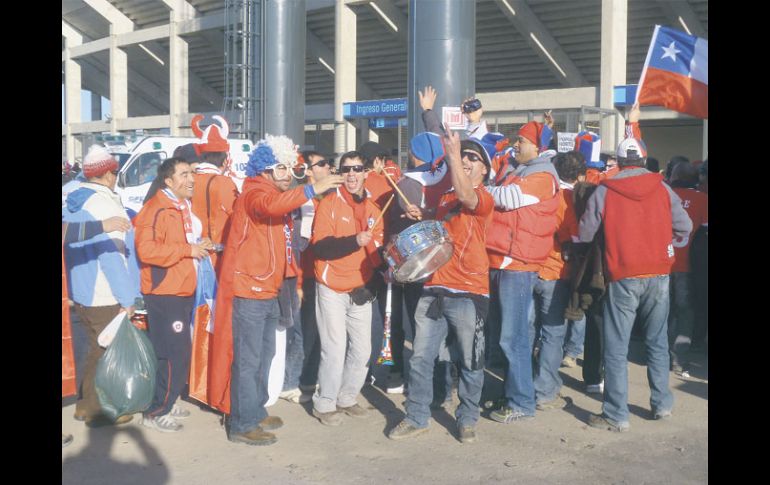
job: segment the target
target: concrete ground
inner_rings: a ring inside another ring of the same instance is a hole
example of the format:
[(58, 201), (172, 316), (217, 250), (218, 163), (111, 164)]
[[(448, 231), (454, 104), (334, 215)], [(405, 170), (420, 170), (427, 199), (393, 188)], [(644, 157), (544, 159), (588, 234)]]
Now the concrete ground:
[[(601, 412), (601, 396), (584, 394), (580, 368), (561, 368), (564, 384), (562, 394), (572, 399), (574, 405), (562, 410), (539, 412), (533, 421), (503, 425), (482, 417), (478, 425), (478, 443), (462, 444), (456, 438), (453, 413), (458, 400), (446, 411), (434, 411), (429, 433), (394, 443), (384, 434), (404, 416), (404, 395), (387, 395), (379, 387), (366, 385), (358, 402), (371, 410), (368, 418), (345, 417), (341, 427), (325, 427), (310, 415), (310, 404), (300, 405), (282, 401), (269, 408), (270, 414), (282, 417), (286, 425), (275, 432), (279, 442), (266, 448), (228, 442), (218, 415), (184, 401), (182, 405), (193, 412), (180, 433), (162, 433), (142, 427), (137, 416), (131, 423), (115, 428), (90, 429), (73, 419), (74, 405), (71, 399), (62, 407), (62, 432), (74, 435), (74, 443), (62, 450), (62, 484), (145, 484), (332, 484), (417, 483), (466, 484), (470, 483), (611, 484), (699, 484), (708, 482), (708, 388), (706, 355), (696, 354), (691, 378), (683, 379), (672, 374), (670, 383), (675, 396), (674, 416), (668, 421), (652, 421), (649, 414), (649, 396), (642, 344), (632, 340), (629, 367), (630, 432), (620, 434), (587, 427), (588, 414)], [(501, 385), (497, 377), (487, 372), (490, 387)], [(378, 384), (384, 381), (384, 368), (377, 368)]]

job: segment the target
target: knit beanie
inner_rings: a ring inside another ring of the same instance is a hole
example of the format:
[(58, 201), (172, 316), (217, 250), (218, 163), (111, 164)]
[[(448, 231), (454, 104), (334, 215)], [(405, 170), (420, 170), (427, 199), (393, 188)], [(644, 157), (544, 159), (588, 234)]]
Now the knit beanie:
[(88, 179), (95, 177), (99, 177), (110, 171), (116, 170), (119, 166), (117, 161), (105, 148), (98, 145), (92, 145), (89, 150), (83, 161), (82, 169), (84, 176)]

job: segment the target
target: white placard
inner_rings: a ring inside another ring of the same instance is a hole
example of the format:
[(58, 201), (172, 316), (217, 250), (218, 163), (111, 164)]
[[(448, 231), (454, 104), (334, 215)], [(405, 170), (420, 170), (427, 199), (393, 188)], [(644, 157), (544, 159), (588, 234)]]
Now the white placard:
[(461, 107), (445, 107), (442, 108), (442, 121), (447, 128), (453, 130), (465, 130), (467, 121), (462, 112)]
[(575, 138), (577, 135), (577, 133), (562, 132), (557, 132), (557, 143), (558, 141), (557, 150), (558, 152), (563, 153), (573, 150), (575, 145)]

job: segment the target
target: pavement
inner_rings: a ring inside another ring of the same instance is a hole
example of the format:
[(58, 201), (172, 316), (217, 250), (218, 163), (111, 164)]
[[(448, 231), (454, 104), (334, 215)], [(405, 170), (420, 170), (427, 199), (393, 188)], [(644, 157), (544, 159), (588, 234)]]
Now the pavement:
[[(180, 403), (192, 412), (179, 433), (163, 433), (140, 426), (138, 414), (131, 423), (115, 427), (91, 429), (73, 419), (74, 400), (65, 401), (62, 410), (62, 432), (74, 435), (74, 442), (62, 450), (62, 484), (111, 484), (262, 484), (435, 484), (509, 483), (514, 484), (700, 484), (708, 482), (708, 355), (696, 353), (690, 379), (670, 374), (675, 403), (672, 419), (661, 421), (651, 420), (643, 344), (632, 340), (629, 356), (629, 401), (631, 430), (622, 434), (587, 427), (589, 413), (601, 413), (601, 396), (584, 393), (580, 367), (560, 369), (564, 382), (561, 394), (571, 399), (572, 405), (562, 410), (538, 411), (534, 421), (502, 425), (482, 416), (477, 426), (478, 442), (464, 445), (457, 440), (453, 412), (458, 403), (456, 393), (451, 407), (434, 411), (429, 432), (397, 443), (386, 438), (386, 432), (404, 417), (404, 395), (386, 394), (378, 385), (385, 382), (386, 367), (375, 368), (376, 386), (365, 385), (358, 403), (371, 410), (368, 418), (345, 417), (340, 427), (326, 427), (311, 415), (311, 403), (300, 405), (280, 400), (267, 411), (284, 419), (284, 427), (276, 431), (278, 443), (264, 448), (228, 442), (218, 414), (201, 408), (192, 402)], [(486, 371), (487, 389), (502, 385), (498, 376)]]

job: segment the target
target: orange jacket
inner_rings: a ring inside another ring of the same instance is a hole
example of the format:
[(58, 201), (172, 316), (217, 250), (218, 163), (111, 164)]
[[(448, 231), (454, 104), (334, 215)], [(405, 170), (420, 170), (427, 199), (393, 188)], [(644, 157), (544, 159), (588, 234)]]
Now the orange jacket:
[(369, 171), (364, 183), (365, 189), (369, 191), (372, 200), (381, 210), (385, 205), (389, 197), (394, 191), (393, 186), (388, 181), (385, 175), (380, 174), (374, 171)]
[(234, 295), (242, 298), (261, 299), (268, 299), (276, 297), (287, 272), (287, 241), (285, 230), (291, 227), (290, 212), (307, 201), (303, 186), (281, 193), (273, 183), (260, 176), (248, 178), (244, 183), (242, 194), (235, 203), (231, 224), (225, 248), (225, 260), (233, 258), (232, 269), (226, 276), (224, 265), (222, 277), (232, 278)]
[[(217, 244), (224, 242), (228, 222), (233, 210), (233, 206), (238, 195), (237, 187), (230, 177), (208, 173), (194, 173), (195, 182), (193, 196), (191, 200), (193, 213), (199, 218), (202, 224), (202, 237), (207, 237)], [(217, 263), (217, 253), (211, 253), (212, 263), (217, 270), (219, 269)]]
[(192, 256), (192, 246), (187, 242), (182, 214), (162, 191), (158, 191), (142, 208), (133, 221), (137, 232), (135, 236), (137, 254), (140, 264), (141, 292), (145, 294), (162, 295), (189, 296), (194, 294), (197, 283), (197, 276)]
[[(316, 281), (321, 282), (336, 292), (345, 293), (362, 286), (372, 278), (374, 267), (364, 247), (359, 247), (356, 251), (341, 258), (332, 260), (324, 260), (316, 256), (314, 269)], [(314, 217), (312, 244), (329, 237), (338, 238), (352, 236), (357, 234), (353, 208), (343, 199), (339, 188), (323, 199), (318, 206)], [(382, 219), (378, 220), (380, 211), (370, 197), (365, 199), (366, 209), (367, 226), (373, 234), (374, 247), (382, 246), (384, 236)], [(377, 224), (373, 227), (376, 220)]]
[(577, 238), (578, 232), (578, 222), (575, 215), (573, 189), (562, 187), (557, 196), (560, 202), (557, 214), (559, 221), (559, 225), (554, 236), (553, 247), (550, 252), (546, 261), (540, 269), (538, 273), (540, 278), (548, 281), (562, 279), (567, 279), (569, 276), (569, 270), (562, 256), (562, 244), (573, 240), (573, 236)]

